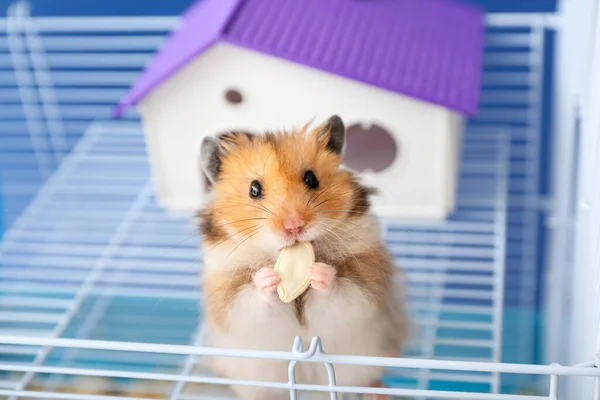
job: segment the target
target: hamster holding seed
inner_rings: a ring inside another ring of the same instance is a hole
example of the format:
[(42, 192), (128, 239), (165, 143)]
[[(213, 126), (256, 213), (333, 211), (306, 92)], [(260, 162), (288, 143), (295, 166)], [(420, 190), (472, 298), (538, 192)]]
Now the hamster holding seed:
[[(316, 335), (322, 338), (325, 351), (332, 354), (394, 357), (399, 355), (407, 333), (407, 322), (401, 289), (394, 278), (397, 269), (382, 239), (376, 218), (369, 211), (371, 190), (361, 184), (356, 176), (342, 166), (342, 153), (346, 135), (344, 123), (338, 116), (333, 116), (315, 129), (308, 125), (298, 130), (257, 135), (233, 132), (203, 139), (201, 151), (202, 168), (209, 193), (209, 203), (198, 213), (205, 255), (203, 276), (206, 340), (209, 345), (217, 347), (281, 351), (290, 351), (295, 336), (301, 336), (306, 344)], [(316, 262), (309, 268), (310, 287), (291, 303), (285, 303), (278, 298), (277, 289), (280, 279), (273, 267), (281, 250), (300, 242), (311, 242)], [(282, 361), (214, 357), (209, 361), (216, 374), (226, 378), (283, 382), (288, 382), (288, 361)], [(376, 366), (335, 365), (337, 385), (379, 386), (384, 368)], [(296, 370), (296, 382), (327, 385), (326, 367), (317, 363), (299, 363)], [(239, 386), (232, 389), (243, 399), (266, 400), (290, 398), (287, 390)]]

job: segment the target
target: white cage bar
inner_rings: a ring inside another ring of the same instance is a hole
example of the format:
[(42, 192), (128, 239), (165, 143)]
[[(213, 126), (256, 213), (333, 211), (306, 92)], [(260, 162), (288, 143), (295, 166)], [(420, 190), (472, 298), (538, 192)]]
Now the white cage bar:
[[(236, 380), (204, 376), (186, 376), (174, 374), (134, 372), (109, 370), (52, 367), (0, 365), (0, 370), (43, 373), (52, 373), (82, 376), (118, 377), (149, 380), (161, 380), (173, 382), (208, 383), (222, 385), (240, 384), (245, 385), (289, 389), (293, 399), (295, 391), (319, 391), (345, 393), (384, 394), (403, 396), (424, 397), (436, 399), (485, 400), (557, 400), (558, 377), (565, 376), (600, 377), (600, 371), (590, 363), (568, 367), (556, 365), (543, 366), (511, 364), (396, 358), (366, 357), (326, 354), (319, 338), (314, 338), (306, 351), (301, 339), (297, 337), (290, 352), (257, 351), (233, 349), (222, 349), (194, 346), (161, 345), (138, 343), (59, 339), (28, 338), (4, 336), (0, 336), (0, 343), (10, 343), (22, 345), (51, 346), (81, 349), (98, 349), (125, 352), (139, 352), (193, 356), (218, 356), (280, 360), (288, 360), (292, 368), (295, 362), (311, 362), (328, 364), (377, 365), (399, 368), (439, 369), (455, 371), (477, 371), (495, 373), (528, 374), (538, 374), (551, 377), (547, 396), (512, 395), (388, 388), (349, 387), (342, 386), (298, 384), (294, 382), (293, 367), (289, 382), (264, 382)], [(10, 396), (69, 399), (108, 399), (104, 396), (81, 396), (48, 392), (30, 392), (23, 390), (0, 390), (0, 394)], [(128, 397), (109, 397), (113, 399)]]

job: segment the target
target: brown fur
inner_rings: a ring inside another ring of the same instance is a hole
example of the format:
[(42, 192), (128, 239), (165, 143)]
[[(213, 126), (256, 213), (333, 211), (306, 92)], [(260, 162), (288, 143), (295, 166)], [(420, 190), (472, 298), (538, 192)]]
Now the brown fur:
[(198, 212), (197, 216), (200, 220), (200, 232), (205, 241), (215, 243), (222, 241), (226, 238), (226, 233), (223, 227), (222, 227), (215, 221), (213, 209), (208, 208)]
[(252, 282), (252, 276), (255, 271), (249, 268), (243, 268), (224, 274), (216, 274), (209, 279), (205, 280), (204, 285), (205, 305), (207, 318), (207, 322), (220, 327), (223, 329), (227, 329), (225, 322), (226, 310), (228, 305), (239, 291), (241, 287)]
[(296, 317), (300, 325), (305, 326), (306, 324), (305, 312), (304, 307), (306, 299), (306, 296), (307, 292), (304, 292), (304, 293), (294, 300), (294, 309)]
[(378, 306), (382, 306), (381, 302), (385, 297), (388, 287), (389, 282), (393, 279), (394, 271), (393, 262), (390, 258), (385, 248), (381, 247), (371, 251), (348, 256), (341, 261), (330, 258), (327, 254), (329, 251), (326, 246), (320, 246), (315, 250), (319, 260), (323, 260), (336, 269), (338, 278), (343, 278), (354, 281), (365, 289), (374, 304)]

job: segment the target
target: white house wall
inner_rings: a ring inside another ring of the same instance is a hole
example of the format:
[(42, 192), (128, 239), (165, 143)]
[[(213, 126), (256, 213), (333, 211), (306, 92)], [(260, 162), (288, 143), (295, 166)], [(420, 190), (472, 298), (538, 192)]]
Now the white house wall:
[[(162, 203), (170, 209), (185, 211), (197, 209), (202, 200), (198, 158), (200, 144), (204, 136), (228, 130), (242, 129), (258, 133), (268, 129), (274, 130), (301, 126), (313, 118), (318, 123), (332, 114), (339, 114), (348, 126), (358, 122), (375, 123), (396, 134), (399, 142), (399, 155), (390, 167), (377, 175), (367, 174), (365, 181), (371, 185), (379, 187), (383, 194), (376, 202), (376, 209), (385, 216), (408, 217), (444, 217), (453, 202), (454, 171), (448, 171), (456, 162), (451, 150), (458, 143), (452, 132), (456, 127), (456, 115), (443, 108), (314, 69), (229, 44), (217, 44), (194, 60), (156, 89), (143, 101), (142, 110), (155, 177)], [(227, 89), (235, 89), (243, 95), (243, 102), (234, 106), (224, 99)]]

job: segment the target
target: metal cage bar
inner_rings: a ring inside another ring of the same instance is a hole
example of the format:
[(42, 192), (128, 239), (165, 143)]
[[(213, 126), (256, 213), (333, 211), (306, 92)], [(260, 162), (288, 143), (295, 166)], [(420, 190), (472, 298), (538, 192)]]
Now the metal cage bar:
[[(195, 244), (186, 243), (185, 218), (165, 215), (152, 198), (143, 140), (135, 113), (128, 115), (126, 124), (94, 124), (88, 129), (89, 122), (108, 118), (110, 105), (117, 100), (142, 66), (166, 32), (178, 23), (177, 17), (31, 18), (20, 4), (0, 25), (7, 30), (8, 59), (14, 70), (18, 96), (0, 91), (11, 102), (9, 111), (22, 108), (39, 164), (48, 181), (6, 234), (0, 250), (0, 304), (8, 309), (0, 312), (0, 321), (9, 324), (0, 330), (0, 355), (26, 361), (1, 364), (0, 370), (21, 375), (0, 380), (0, 396), (83, 399), (125, 398), (55, 392), (66, 376), (97, 376), (170, 381), (171, 398), (194, 398), (184, 390), (186, 383), (229, 383), (233, 382), (191, 372), (203, 364), (201, 355), (228, 351), (185, 345), (195, 338), (195, 327), (184, 326), (176, 336), (141, 336), (150, 325), (148, 316), (166, 318), (174, 308), (170, 301), (190, 308), (201, 288), (188, 282), (197, 271), (192, 261), (197, 257)], [(504, 305), (513, 298), (527, 303), (530, 294), (517, 286), (517, 296), (502, 290), (514, 283), (506, 279), (507, 264), (520, 266), (517, 272), (529, 279), (537, 245), (535, 241), (540, 199), (534, 188), (539, 180), (540, 132), (544, 30), (561, 24), (554, 15), (490, 15), (487, 47), (505, 49), (511, 58), (490, 52), (486, 55), (482, 112), (470, 125), (465, 147), (458, 214), (442, 224), (386, 223), (384, 234), (393, 255), (410, 274), (410, 306), (426, 339), (409, 347), (408, 358), (386, 359), (330, 355), (319, 351), (320, 341), (315, 339), (306, 353), (295, 343), (292, 352), (232, 352), (232, 356), (274, 357), (289, 360), (292, 373), (294, 362), (345, 363), (373, 363), (403, 370), (388, 377), (395, 383), (388, 389), (335, 387), (339, 393), (384, 393), (425, 398), (485, 399), (506, 400), (558, 399), (558, 376), (600, 376), (592, 363), (572, 367), (503, 364), (502, 336), (513, 337), (503, 322)], [(502, 374), (550, 376), (547, 395), (532, 396), (500, 394)], [(271, 386), (289, 389), (292, 397), (303, 390), (331, 391), (334, 379), (326, 386), (296, 384), (291, 373), (289, 382)], [(518, 326), (525, 339), (516, 346), (520, 355), (529, 353), (534, 332), (522, 314)], [(433, 390), (432, 380), (471, 385), (461, 391)], [(38, 391), (27, 387), (41, 374), (55, 374)], [(69, 199), (83, 198), (96, 210), (93, 216)], [(154, 344), (127, 341), (127, 328)], [(132, 351), (143, 360), (135, 366), (122, 367)], [(118, 314), (124, 298), (135, 305), (128, 313)], [(148, 372), (143, 368), (160, 362), (167, 372)], [(523, 237), (530, 238), (517, 249), (506, 244)], [(165, 263), (169, 263), (168, 285), (155, 285), (164, 279)], [(108, 368), (90, 368), (95, 356)], [(196, 319), (195, 309), (179, 319), (187, 321)], [(98, 195), (115, 196), (111, 201), (93, 201)], [(100, 176), (98, 165), (108, 166), (107, 177)], [(488, 190), (483, 197), (475, 195), (479, 186)], [(473, 385), (485, 385), (485, 390), (474, 391)], [(109, 327), (114, 330), (109, 336), (101, 332)], [(487, 155), (485, 163), (473, 155)], [(141, 54), (121, 53), (141, 49)], [(13, 79), (0, 73), (0, 79)]]

